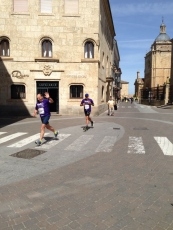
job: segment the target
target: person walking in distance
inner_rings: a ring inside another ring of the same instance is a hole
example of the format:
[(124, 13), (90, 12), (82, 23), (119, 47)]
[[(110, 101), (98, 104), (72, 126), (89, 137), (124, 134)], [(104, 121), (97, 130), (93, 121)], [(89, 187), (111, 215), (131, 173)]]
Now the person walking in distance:
[(34, 112), (34, 117), (39, 113), (41, 119), (42, 125), (41, 123), (40, 139), (35, 141), (35, 142), (39, 147), (42, 144), (45, 132), (45, 128), (46, 128), (54, 133), (55, 138), (57, 138), (58, 133), (49, 123), (50, 115), (51, 117), (50, 110), (50, 103), (52, 103), (54, 102), (52, 98), (50, 97), (48, 92), (46, 92), (45, 91), (44, 96), (41, 93), (37, 94), (37, 101)]
[(81, 102), (80, 106), (84, 106), (84, 112), (86, 120), (86, 127), (83, 128), (86, 130), (88, 129), (88, 125), (90, 121), (91, 123), (91, 127), (93, 127), (93, 122), (90, 116), (91, 110), (91, 106), (94, 106), (94, 104), (93, 100), (89, 98), (89, 94), (87, 93), (86, 92), (85, 97)]
[(107, 103), (108, 105), (108, 115), (113, 116), (114, 114), (114, 108), (115, 102), (112, 98), (112, 96), (110, 96), (110, 98)]

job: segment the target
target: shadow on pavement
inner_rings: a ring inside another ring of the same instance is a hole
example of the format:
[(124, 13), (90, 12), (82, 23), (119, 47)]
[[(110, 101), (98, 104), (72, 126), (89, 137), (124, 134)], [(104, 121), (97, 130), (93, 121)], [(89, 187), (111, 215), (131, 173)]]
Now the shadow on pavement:
[[(23, 118), (31, 117), (30, 113), (25, 105), (23, 100), (26, 100), (26, 87), (25, 78), (21, 75), (16, 73), (20, 73), (24, 71), (22, 70), (14, 69), (15, 67), (15, 62), (12, 57), (6, 56), (1, 56), (0, 59), (0, 128), (13, 123), (25, 119)], [(1, 42), (0, 40), (0, 45), (2, 45)], [(2, 51), (1, 48), (0, 51)], [(1, 52), (0, 55), (2, 55)], [(6, 40), (8, 39), (3, 39)]]

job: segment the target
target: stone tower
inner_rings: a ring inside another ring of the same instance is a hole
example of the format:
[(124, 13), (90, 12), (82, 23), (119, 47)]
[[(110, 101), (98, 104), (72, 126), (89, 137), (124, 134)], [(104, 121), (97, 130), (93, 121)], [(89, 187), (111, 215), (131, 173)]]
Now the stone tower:
[(151, 51), (150, 51), (146, 54), (145, 59), (144, 84), (144, 88), (149, 88), (156, 87), (162, 85), (166, 82), (168, 77), (170, 77), (171, 67), (171, 55), (172, 45), (170, 37), (167, 35), (166, 30), (166, 26), (162, 19), (162, 22), (160, 26), (160, 32), (158, 36), (156, 38), (154, 42), (151, 46)]

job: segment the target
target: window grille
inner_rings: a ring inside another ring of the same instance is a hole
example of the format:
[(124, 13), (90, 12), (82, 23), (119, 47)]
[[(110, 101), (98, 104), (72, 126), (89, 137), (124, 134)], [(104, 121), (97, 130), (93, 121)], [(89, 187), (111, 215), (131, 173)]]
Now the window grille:
[(25, 85), (11, 85), (11, 99), (25, 99), (26, 97), (25, 89)]
[(83, 86), (81, 85), (71, 85), (70, 88), (70, 98), (83, 98)]

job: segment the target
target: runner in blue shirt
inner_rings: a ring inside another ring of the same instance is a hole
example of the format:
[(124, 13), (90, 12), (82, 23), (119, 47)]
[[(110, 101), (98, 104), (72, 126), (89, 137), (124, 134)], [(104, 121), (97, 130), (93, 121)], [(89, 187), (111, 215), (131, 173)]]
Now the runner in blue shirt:
[(83, 128), (86, 130), (88, 129), (89, 120), (91, 123), (92, 128), (93, 126), (93, 122), (90, 116), (91, 110), (91, 106), (94, 106), (94, 104), (93, 100), (89, 98), (89, 93), (88, 95), (86, 92), (85, 97), (81, 102), (80, 106), (84, 106), (84, 112), (86, 120), (86, 127)]
[(34, 117), (39, 113), (41, 120), (42, 124), (41, 125), (40, 139), (35, 142), (39, 147), (42, 144), (45, 132), (45, 128), (46, 128), (54, 133), (55, 138), (57, 137), (58, 133), (51, 125), (50, 127), (49, 120), (51, 115), (50, 110), (50, 103), (52, 103), (54, 102), (52, 98), (51, 99), (48, 92), (45, 92), (44, 95), (40, 94), (37, 95), (37, 101), (34, 112)]

